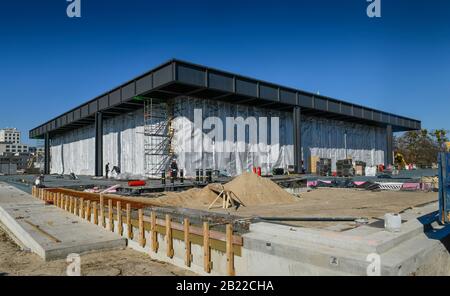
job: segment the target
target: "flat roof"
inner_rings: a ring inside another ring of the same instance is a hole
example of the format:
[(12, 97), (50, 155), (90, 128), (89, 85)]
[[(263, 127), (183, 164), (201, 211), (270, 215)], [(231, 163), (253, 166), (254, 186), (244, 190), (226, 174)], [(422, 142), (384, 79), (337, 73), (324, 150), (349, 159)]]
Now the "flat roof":
[(417, 130), (421, 128), (421, 122), (417, 120), (317, 94), (239, 75), (224, 71), (176, 59), (172, 59), (149, 71), (79, 106), (68, 111), (29, 131), (30, 138), (37, 139), (43, 138), (46, 133), (57, 134), (95, 123), (96, 112), (102, 112), (104, 118), (112, 117), (144, 107), (142, 97), (155, 98), (164, 100), (181, 96), (190, 96), (202, 98), (263, 107), (272, 109), (289, 111), (296, 106), (302, 107), (302, 114), (371, 125), (383, 126), (392, 125), (394, 131), (400, 131)]

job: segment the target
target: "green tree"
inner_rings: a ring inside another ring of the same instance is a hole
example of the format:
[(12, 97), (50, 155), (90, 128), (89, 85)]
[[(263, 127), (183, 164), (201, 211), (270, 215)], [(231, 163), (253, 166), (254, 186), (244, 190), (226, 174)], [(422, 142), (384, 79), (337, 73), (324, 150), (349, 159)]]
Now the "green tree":
[(426, 129), (423, 129), (418, 131), (409, 131), (404, 133), (396, 139), (396, 150), (403, 155), (407, 163), (413, 163), (420, 167), (421, 166), (429, 166), (437, 161), (437, 153), (442, 150), (439, 148), (443, 146), (446, 138), (444, 133), (439, 132), (435, 133), (434, 131), (430, 132)]

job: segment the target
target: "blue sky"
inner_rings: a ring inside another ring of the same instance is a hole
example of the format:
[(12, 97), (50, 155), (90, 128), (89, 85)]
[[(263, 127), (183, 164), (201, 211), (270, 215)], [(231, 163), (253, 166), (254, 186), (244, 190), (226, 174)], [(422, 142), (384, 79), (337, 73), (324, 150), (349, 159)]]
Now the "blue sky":
[(381, 0), (381, 18), (368, 18), (365, 11), (368, 4), (365, 0), (266, 1), (219, 1), (81, 0), (82, 18), (72, 20), (66, 16), (66, 0), (22, 1), (2, 1), (0, 5), (0, 127), (17, 127), (23, 131), (27, 142), (28, 130), (130, 79), (171, 58), (177, 58), (313, 92), (422, 120), (424, 128), (450, 128), (448, 117), (450, 108), (450, 1)]

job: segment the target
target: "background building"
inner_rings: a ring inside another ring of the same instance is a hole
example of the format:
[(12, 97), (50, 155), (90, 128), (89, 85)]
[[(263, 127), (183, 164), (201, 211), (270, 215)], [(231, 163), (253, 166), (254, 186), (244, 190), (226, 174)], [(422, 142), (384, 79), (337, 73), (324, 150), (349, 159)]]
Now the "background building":
[(0, 142), (6, 142), (10, 143), (17, 144), (21, 143), (21, 133), (15, 128), (6, 128), (4, 129), (0, 129)]
[[(266, 82), (178, 60), (172, 60), (80, 106), (65, 113), (30, 131), (30, 138), (45, 139), (45, 160), (44, 167), (46, 173), (67, 173), (72, 171), (78, 174), (102, 176), (105, 163), (120, 166), (122, 172), (158, 176), (166, 169), (171, 159), (176, 158), (180, 168), (185, 170), (186, 175), (194, 175), (196, 169), (226, 170), (234, 175), (258, 165), (265, 174), (276, 168), (292, 169), (298, 172), (303, 167), (309, 169), (312, 157), (331, 158), (334, 171), (336, 160), (348, 158), (365, 162), (369, 165), (392, 164), (393, 132), (421, 129), (420, 121), (327, 97)], [(248, 130), (249, 122), (245, 123), (246, 134), (244, 138), (225, 139), (217, 136), (213, 138), (205, 126), (199, 126), (195, 121), (195, 109), (201, 109), (203, 121), (213, 117), (225, 120), (230, 117), (235, 118), (264, 117), (269, 119), (268, 126), (272, 126), (271, 118), (278, 118), (279, 141), (258, 138), (256, 142), (250, 140)], [(206, 139), (213, 146), (212, 151), (191, 151), (182, 144), (192, 141), (196, 148), (202, 146), (198, 144)], [(232, 147), (231, 151), (221, 151), (215, 148), (224, 142)], [(264, 147), (263, 152), (255, 151), (254, 146)]]

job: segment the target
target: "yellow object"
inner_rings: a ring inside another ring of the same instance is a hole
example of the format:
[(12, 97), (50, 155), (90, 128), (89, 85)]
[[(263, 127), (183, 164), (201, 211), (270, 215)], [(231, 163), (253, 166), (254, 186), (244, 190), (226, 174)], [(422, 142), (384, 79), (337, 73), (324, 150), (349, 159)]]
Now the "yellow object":
[(450, 142), (446, 142), (445, 145), (446, 143), (446, 151), (449, 152), (450, 152)]
[(397, 152), (398, 153), (395, 153), (394, 161), (396, 166), (398, 166), (398, 169), (401, 169), (406, 167), (406, 165), (407, 165), (403, 155), (401, 153)]
[(310, 167), (310, 171), (312, 174), (316, 174), (317, 172), (317, 162), (319, 161), (320, 157), (318, 156), (312, 156), (310, 157), (310, 161), (309, 165)]

